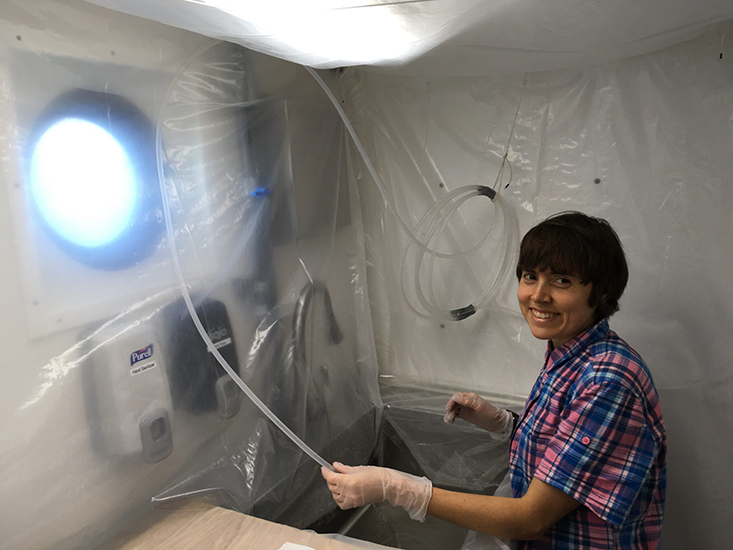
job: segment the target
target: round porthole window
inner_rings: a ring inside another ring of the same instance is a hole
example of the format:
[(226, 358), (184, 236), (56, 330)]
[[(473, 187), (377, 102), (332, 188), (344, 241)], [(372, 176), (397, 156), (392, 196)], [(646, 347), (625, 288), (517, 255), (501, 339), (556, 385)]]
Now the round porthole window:
[(56, 98), (41, 115), (34, 126), (26, 153), (26, 170), (28, 194), (38, 220), (56, 244), (76, 260), (95, 268), (112, 270), (123, 269), (136, 264), (150, 255), (160, 242), (163, 226), (162, 207), (156, 167), (154, 127), (137, 107), (118, 95), (82, 90), (75, 90)]

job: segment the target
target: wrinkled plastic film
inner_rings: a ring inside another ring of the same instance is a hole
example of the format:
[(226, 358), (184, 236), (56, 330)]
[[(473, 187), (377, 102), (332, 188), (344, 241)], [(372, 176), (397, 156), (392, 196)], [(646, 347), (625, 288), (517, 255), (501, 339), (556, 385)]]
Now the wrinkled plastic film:
[[(292, 432), (326, 461), (366, 462), (374, 449), (378, 416), (378, 396), (364, 331), (355, 329), (364, 321), (356, 311), (362, 298), (355, 286), (359, 280), (358, 253), (343, 165), (341, 124), (321, 92), (303, 69), (282, 64), (279, 72), (298, 83), (298, 93), (278, 88), (282, 82), (257, 74), (260, 59), (224, 43), (205, 53), (180, 75), (161, 116), (164, 167), (180, 267), (201, 323), (211, 332), (206, 303), (224, 302), (235, 334), (236, 361), (228, 345), (219, 350), (249, 388)], [(156, 507), (194, 495), (211, 494), (228, 506), (304, 528), (334, 506), (314, 463), (264, 416), (247, 427), (242, 423), (259, 408), (245, 404), (231, 420), (243, 434), (236, 438), (233, 427), (223, 432), (207, 458), (191, 463), (189, 473), (154, 497)], [(179, 314), (191, 318), (184, 300)], [(211, 269), (223, 260), (229, 271)], [(191, 324), (198, 340), (205, 347), (196, 328)], [(222, 73), (231, 64), (230, 74)]]
[[(449, 396), (444, 390), (400, 386), (398, 382), (384, 380), (382, 389), (385, 411), (384, 441), (382, 461), (391, 467), (404, 470), (415, 475), (425, 475), (438, 487), (452, 490), (491, 495), (508, 469), (509, 442), (493, 440), (488, 433), (462, 421), (449, 425), (444, 423), (445, 405)], [(490, 396), (497, 406), (515, 409), (521, 408), (521, 403), (497, 396)]]
[[(421, 310), (414, 307), (405, 289), (405, 277), (402, 277), (402, 295), (409, 309), (418, 316), (425, 318), (442, 318), (448, 320), (462, 319), (456, 315), (460, 309), (438, 307), (433, 281), (435, 258), (452, 259), (465, 256), (479, 249), (494, 231), (493, 224), (484, 238), (471, 248), (454, 254), (446, 254), (438, 251), (444, 231), (452, 216), (465, 201), (472, 197), (482, 195), (481, 190), (471, 186), (462, 187), (451, 192), (436, 202), (419, 221), (414, 230), (410, 228), (398, 211), (343, 108), (331, 90), (312, 68), (305, 67), (325, 92), (344, 123), (368, 171), (388, 206), (403, 229), (410, 237), (400, 269), (404, 273), (408, 253), (412, 245), (418, 248), (414, 276), (414, 290)], [(473, 312), (481, 308), (494, 297), (497, 285), (502, 279), (515, 254), (514, 248), (516, 239), (516, 217), (506, 202), (500, 198), (500, 189), (491, 196), (496, 208), (502, 210), (503, 232), (498, 239), (503, 239), (499, 267), (493, 271), (488, 283), (483, 289), (478, 299), (470, 302), (464, 309), (469, 309)], [(506, 147), (494, 186), (503, 182), (503, 172), (505, 164), (511, 165), (506, 158), (521, 105), (520, 95), (513, 123), (508, 136)], [(424, 253), (431, 255), (427, 270), (429, 302), (425, 297), (420, 275)], [(459, 195), (465, 195), (453, 202), (453, 198)], [(427, 227), (421, 230), (422, 223), (426, 221)], [(437, 238), (433, 238), (437, 230)], [(446, 203), (448, 208), (444, 210)]]
[[(168, 241), (171, 250), (172, 260), (179, 286), (189, 312), (199, 334), (221, 366), (253, 403), (294, 443), (317, 463), (333, 471), (333, 467), (308, 446), (277, 417), (242, 380), (223, 357), (212, 341), (197, 314), (186, 283), (178, 258), (178, 253), (172, 219), (161, 152), (163, 148), (161, 134), (161, 127), (165, 121), (159, 120), (157, 125), (156, 136), (157, 165), (163, 199), (163, 204)], [(163, 101), (166, 103), (174, 86), (177, 82), (175, 78)], [(189, 65), (185, 65), (177, 76), (179, 76), (187, 69)], [(195, 57), (201, 54), (196, 52)], [(236, 104), (229, 107), (237, 107)]]
[[(310, 448), (328, 462), (366, 463), (374, 452), (381, 408), (365, 281), (358, 208), (347, 177), (342, 126), (322, 92), (303, 69), (203, 37), (78, 2), (61, 4), (40, 0), (32, 8), (14, 1), (0, 9), (4, 40), (0, 41), (1, 118), (4, 226), (0, 229), (5, 287), (0, 299), (8, 312), (0, 340), (3, 357), (0, 465), (7, 474), (0, 483), (2, 550), (23, 547), (68, 549), (95, 546), (150, 509), (192, 497), (303, 528), (335, 508), (315, 463), (248, 400), (205, 345), (181, 295), (168, 243), (162, 204), (147, 220), (160, 229), (151, 245), (133, 250), (137, 263), (121, 269), (98, 269), (72, 256), (51, 237), (34, 212), (22, 165), (38, 118), (61, 95), (81, 88), (114, 103), (124, 100), (142, 113), (140, 129), (155, 142), (156, 121), (162, 120), (162, 156), (178, 260), (191, 301), (217, 350), (253, 392)], [(153, 187), (162, 201), (156, 161)]]
[[(95, 545), (149, 507), (150, 500), (207, 496), (232, 508), (304, 526), (334, 505), (311, 488), (318, 468), (246, 399), (237, 413), (225, 419), (212, 410), (194, 414), (196, 399), (167, 382), (184, 358), (177, 350), (211, 360), (180, 295), (166, 242), (130, 270), (101, 272), (73, 260), (49, 239), (30, 212), (19, 160), (39, 113), (62, 91), (79, 88), (122, 95), (155, 121), (172, 77), (206, 41), (199, 35), (101, 9), (88, 2), (7, 2), (0, 8), (1, 162), (6, 201), (0, 201), (3, 307), (0, 438), (2, 548), (77, 548)], [(720, 25), (697, 40), (641, 57), (594, 67), (587, 63), (651, 51), (684, 37), (692, 38), (731, 9), (722, 3), (670, 9), (669, 3), (645, 4), (592, 21), (572, 4), (551, 7), (564, 21), (552, 29), (557, 42), (538, 42), (541, 33), (517, 33), (535, 16), (541, 24), (547, 14), (510, 1), (475, 37), (495, 42), (473, 50), (440, 48), (405, 71), (448, 75), (469, 68), (493, 75), (542, 70), (530, 79), (509, 153), (513, 182), (502, 194), (518, 215), (521, 232), (555, 211), (578, 209), (610, 219), (624, 241), (632, 270), (630, 285), (611, 325), (645, 357), (660, 389), (669, 436), (678, 452), (669, 454), (669, 496), (665, 522), (664, 548), (725, 548), (732, 535), (724, 513), (731, 508), (725, 434), (731, 399), (728, 340), (731, 315), (725, 278), (733, 256), (721, 234), (730, 234), (731, 113), (731, 25)], [(304, 70), (257, 57), (249, 73), (261, 88), (244, 100), (238, 91), (249, 82), (235, 50), (200, 63), (176, 92), (182, 110), (165, 117), (166, 162), (175, 221), (179, 258), (194, 306), (208, 310), (201, 322), (211, 321), (211, 301), (225, 304), (234, 330), (240, 376), (299, 437), (325, 458), (364, 462), (372, 452), (380, 399), (371, 381), (376, 371), (372, 333), (384, 377), (439, 389), (526, 396), (543, 360), (544, 346), (530, 335), (516, 307), (516, 281), (503, 281), (491, 307), (458, 324), (419, 318), (401, 305), (399, 267), (407, 240), (391, 214), (382, 217), (383, 200), (352, 149), (353, 182), (334, 193), (340, 164), (309, 149), (273, 166), (289, 167), (291, 190), (249, 200), (236, 182), (259, 167), (233, 152), (244, 139), (237, 114), (219, 107), (271, 98), (246, 107), (261, 133), (276, 125), (305, 128), (290, 145), (321, 142), (334, 152), (345, 144)], [(396, 209), (413, 227), (447, 189), (495, 182), (521, 89), (519, 76), (410, 79), (347, 71), (343, 77), (347, 110), (375, 165), (382, 170)], [(137, 413), (149, 405), (167, 409), (174, 437), (171, 455), (154, 464), (143, 461)], [(435, 260), (435, 298), (459, 305), (480, 294), (482, 277), (494, 265), (473, 254), (461, 259), (466, 289), (450, 287), (454, 274)], [(481, 239), (491, 208), (479, 198), (465, 202), (456, 215), (463, 223), (445, 252), (458, 253)], [(153, 343), (157, 364), (138, 394), (110, 391), (128, 381), (129, 354)], [(275, 217), (271, 253), (276, 292), (269, 296), (264, 262), (238, 261), (265, 252), (256, 221)], [(129, 4), (130, 9), (158, 10), (159, 18), (177, 25), (187, 8), (207, 9), (199, 3)], [(418, 452), (424, 435), (411, 411), (401, 437)], [(294, 311), (302, 295), (303, 339), (294, 347)], [(335, 344), (323, 288), (327, 289), (343, 340)], [(365, 291), (364, 261), (354, 253), (365, 240), (370, 292)], [(498, 258), (503, 241), (490, 239), (485, 258)], [(446, 457), (468, 478), (467, 458)], [(233, 21), (188, 18), (197, 27)], [(609, 47), (613, 33), (624, 38), (622, 47)], [(362, 215), (367, 233), (351, 228)], [(233, 141), (215, 139), (230, 127)], [(580, 69), (555, 71), (557, 62)], [(285, 155), (284, 139), (271, 149)]]
[[(151, 495), (181, 471), (192, 455), (186, 441), (195, 430), (178, 429), (175, 451), (159, 462), (145, 462), (160, 457), (144, 448), (139, 423), (151, 411), (166, 409), (171, 426), (181, 427), (170, 406), (170, 391), (162, 358), (169, 341), (160, 323), (163, 305), (176, 299), (169, 259), (155, 246), (145, 260), (122, 271), (94, 269), (69, 256), (52, 240), (33, 214), (22, 164), (35, 123), (51, 102), (67, 91), (80, 88), (124, 96), (151, 121), (170, 78), (166, 65), (177, 66), (201, 44), (202, 38), (175, 29), (159, 27), (154, 34), (140, 29), (128, 18), (119, 18), (111, 35), (103, 11), (95, 8), (80, 13), (74, 5), (36, 4), (32, 7), (10, 2), (0, 8), (4, 40), (0, 41), (0, 73), (5, 93), (0, 101), (2, 116), (3, 227), (0, 240), (3, 251), (3, 307), (16, 313), (4, 319), (0, 348), (5, 359), (0, 374), (3, 389), (0, 465), (6, 474), (0, 484), (2, 548), (76, 548), (94, 545), (132, 510), (148, 506)], [(130, 365), (130, 353), (150, 347), (154, 350), (151, 358)], [(129, 59), (145, 59), (154, 50), (154, 70)], [(132, 377), (129, 370), (154, 363), (154, 367)]]
[[(271, 421), (281, 430), (302, 450), (315, 461), (321, 465), (332, 470), (334, 468), (310, 448), (299, 438), (259, 399), (232, 369), (210, 339), (197, 314), (184, 280), (179, 264), (174, 260), (180, 286), (190, 314), (199, 333), (209, 349), (219, 363), (240, 388)], [(170, 212), (166, 204), (166, 220), (169, 237), (173, 237), (173, 230), (170, 221)], [(172, 251), (175, 258), (176, 250), (172, 244)]]
[(379, 190), (382, 194), (388, 207), (392, 210), (400, 224), (408, 235), (420, 244), (417, 238), (413, 235), (412, 230), (404, 221), (396, 210), (382, 181), (373, 165), (352, 124), (334, 94), (314, 69), (310, 67), (304, 67), (318, 83), (324, 91), (344, 123), (362, 159)]
[[(669, 438), (680, 451), (668, 456), (669, 487), (663, 548), (720, 547), (730, 538), (717, 504), (710, 505), (709, 492), (727, 484), (725, 453), (699, 454), (699, 448), (720, 447), (721, 410), (730, 406), (731, 386), (722, 366), (729, 364), (727, 338), (730, 303), (719, 299), (728, 292), (714, 274), (731, 271), (730, 249), (719, 237), (730, 226), (730, 121), (726, 115), (732, 102), (730, 23), (724, 23), (694, 41), (640, 57), (597, 66), (531, 74), (527, 84), (509, 153), (514, 179), (501, 195), (516, 211), (521, 235), (551, 214), (574, 209), (609, 220), (625, 247), (631, 273), (619, 310), (610, 320), (611, 328), (638, 350), (650, 368), (662, 400)], [(400, 77), (353, 71), (344, 76), (345, 93), (353, 102), (348, 113), (403, 215), (416, 217), (442, 188), (439, 183), (493, 181), (522, 88), (520, 75), (468, 79)], [(502, 283), (493, 308), (456, 324), (418, 319), (401, 302), (399, 268), (405, 250), (397, 241), (402, 230), (384, 210), (365, 170), (359, 182), (369, 240), (370, 285), (382, 379), (415, 387), (477, 392), (486, 396), (527, 396), (543, 363), (546, 343), (534, 338), (521, 316), (516, 299), (516, 278), (512, 276)], [(467, 235), (472, 225), (483, 223), (484, 211), (465, 210)], [(695, 487), (682, 481), (685, 471), (705, 472)], [(418, 172), (430, 165), (441, 177), (425, 181)], [(435, 284), (449, 284), (452, 274), (435, 272)], [(695, 518), (681, 502), (695, 502)], [(701, 416), (710, 429), (699, 430)]]
[(232, 41), (261, 52), (304, 65), (323, 68), (370, 65), (384, 71), (408, 75), (479, 76), (553, 70), (594, 64), (647, 53), (694, 38), (710, 25), (731, 18), (733, 12), (727, 1), (697, 0), (693, 6), (686, 0), (657, 0), (641, 3), (625, 2), (620, 10), (618, 5), (580, 6), (573, 0), (566, 0), (549, 5), (505, 0), (454, 0), (450, 2), (412, 1), (375, 2), (361, 1), (352, 2), (273, 0), (265, 4), (232, 0), (167, 0), (150, 4), (129, 0), (89, 0), (94, 3), (224, 40)]

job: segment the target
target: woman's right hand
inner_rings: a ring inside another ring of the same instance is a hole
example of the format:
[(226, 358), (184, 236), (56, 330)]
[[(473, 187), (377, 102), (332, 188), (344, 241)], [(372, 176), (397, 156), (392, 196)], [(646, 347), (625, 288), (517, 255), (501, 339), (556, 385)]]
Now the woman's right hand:
[(504, 409), (500, 409), (485, 400), (475, 393), (469, 392), (465, 393), (455, 393), (448, 401), (445, 408), (446, 412), (443, 420), (447, 423), (452, 423), (456, 418), (460, 418), (486, 430), (493, 433), (505, 433), (510, 429), (513, 418), (511, 413)]
[(375, 466), (357, 466), (353, 467), (335, 462), (332, 470), (322, 467), (321, 472), (338, 506), (342, 509), (347, 509), (382, 502), (386, 500), (395, 506), (401, 506), (407, 511), (411, 518), (420, 521), (424, 521), (432, 494), (432, 483), (425, 477), (419, 477), (394, 470)]

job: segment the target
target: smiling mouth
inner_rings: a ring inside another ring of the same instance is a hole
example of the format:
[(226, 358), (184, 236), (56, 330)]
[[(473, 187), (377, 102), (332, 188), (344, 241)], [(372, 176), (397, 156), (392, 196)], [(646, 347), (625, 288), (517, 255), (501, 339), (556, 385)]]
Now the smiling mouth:
[(530, 310), (535, 318), (539, 320), (548, 320), (558, 316), (558, 313), (548, 312), (542, 312), (538, 310), (530, 308)]

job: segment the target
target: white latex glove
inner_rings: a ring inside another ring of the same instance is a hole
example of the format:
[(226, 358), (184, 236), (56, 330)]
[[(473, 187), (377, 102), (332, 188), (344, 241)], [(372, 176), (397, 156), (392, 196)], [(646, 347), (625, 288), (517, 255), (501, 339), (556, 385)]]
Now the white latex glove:
[(448, 401), (446, 405), (446, 413), (443, 420), (447, 423), (452, 423), (457, 418), (463, 419), (494, 434), (501, 436), (509, 436), (512, 428), (513, 416), (508, 410), (498, 408), (474, 393), (455, 393)]
[(341, 509), (347, 509), (387, 501), (394, 506), (402, 506), (413, 520), (424, 521), (432, 494), (432, 482), (425, 477), (418, 477), (390, 469), (373, 466), (347, 466), (335, 461), (334, 465), (335, 473), (322, 466), (322, 474), (327, 483), (335, 501)]

